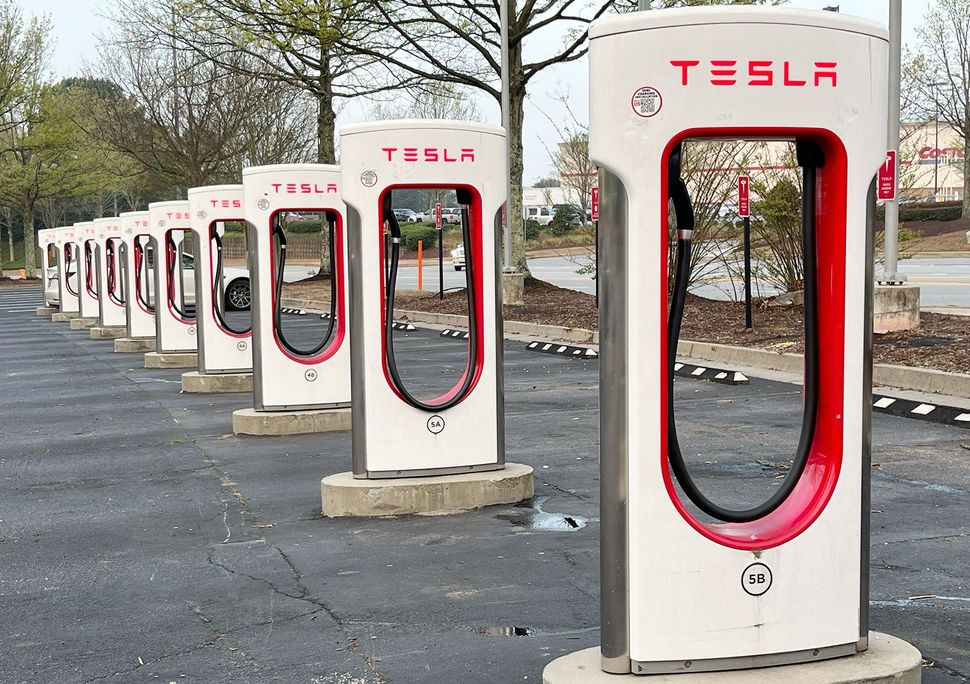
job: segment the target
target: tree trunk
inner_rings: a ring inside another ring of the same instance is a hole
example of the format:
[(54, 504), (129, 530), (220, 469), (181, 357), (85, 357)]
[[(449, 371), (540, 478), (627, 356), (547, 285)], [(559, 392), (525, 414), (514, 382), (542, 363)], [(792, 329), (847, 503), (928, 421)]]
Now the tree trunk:
[(36, 277), (35, 233), (34, 229), (33, 202), (27, 202), (24, 207), (23, 224), (24, 258), (26, 274), (28, 278)]
[(8, 247), (8, 261), (14, 261), (14, 244), (13, 237), (12, 214), (10, 207), (4, 207), (4, 216), (7, 229)]
[(963, 174), (963, 201), (961, 214), (962, 218), (970, 218), (970, 108), (968, 110), (964, 126), (964, 151)]
[(522, 66), (521, 42), (510, 44), (510, 98), (509, 129), (507, 133), (510, 143), (510, 185), (508, 203), (508, 222), (511, 235), (512, 266), (521, 273), (530, 276), (525, 254), (525, 231), (522, 200), (523, 194), (523, 137), (524, 103), (526, 88)]
[[(334, 106), (333, 86), (330, 72), (325, 68), (321, 70), (317, 95), (318, 107), (317, 132), (318, 136), (318, 163), (329, 164), (336, 164), (335, 141), (335, 121), (336, 117)], [(321, 248), (319, 274), (324, 275), (330, 275), (330, 256), (329, 229), (327, 220), (325, 216), (321, 224)], [(325, 67), (329, 64), (326, 47), (321, 47), (321, 64)]]

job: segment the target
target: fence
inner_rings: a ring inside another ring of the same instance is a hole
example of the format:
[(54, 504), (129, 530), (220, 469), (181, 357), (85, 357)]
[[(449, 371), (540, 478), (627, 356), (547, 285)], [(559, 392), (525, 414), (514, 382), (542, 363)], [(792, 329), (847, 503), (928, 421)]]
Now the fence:
[[(321, 252), (321, 240), (315, 236), (287, 235), (287, 258), (289, 262), (303, 261), (319, 263)], [(223, 241), (223, 257), (228, 260), (242, 260), (246, 258), (246, 239), (240, 235), (231, 235), (225, 237)]]

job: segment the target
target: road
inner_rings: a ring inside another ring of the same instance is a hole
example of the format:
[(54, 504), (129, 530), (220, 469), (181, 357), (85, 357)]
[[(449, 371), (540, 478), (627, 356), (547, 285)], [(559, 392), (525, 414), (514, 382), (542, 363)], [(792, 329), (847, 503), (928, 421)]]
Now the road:
[[(351, 468), (351, 435), (332, 433), (259, 439), (233, 437), (230, 413), (253, 402), (246, 394), (199, 395), (180, 393), (180, 369), (144, 369), (139, 355), (114, 353), (112, 344), (33, 315), (39, 288), (0, 288), (0, 414), (3, 418), (0, 463), (0, 541), (3, 551), (0, 681), (5, 682), (360, 682), (489, 684), (538, 681), (548, 660), (599, 642), (598, 361), (566, 359), (528, 351), (524, 342), (505, 341), (506, 444), (508, 460), (535, 467), (537, 497), (525, 506), (497, 506), (456, 515), (332, 520), (320, 516), (320, 478)], [(923, 651), (925, 684), (952, 684), (970, 677), (968, 582), (970, 474), (966, 466), (966, 429), (880, 414), (873, 416), (871, 628), (903, 637)], [(758, 378), (736, 387), (683, 378), (674, 385), (682, 436), (700, 487), (729, 507), (763, 499), (790, 453), (800, 423), (802, 396), (798, 386)], [(398, 359), (418, 392), (456, 378), (468, 346), (424, 329), (401, 336)]]

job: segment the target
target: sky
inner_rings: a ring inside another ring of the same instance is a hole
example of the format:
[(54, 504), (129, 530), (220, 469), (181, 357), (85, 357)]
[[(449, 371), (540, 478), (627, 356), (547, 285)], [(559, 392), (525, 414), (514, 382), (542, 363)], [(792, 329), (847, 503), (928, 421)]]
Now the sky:
[[(540, 177), (554, 174), (548, 153), (559, 140), (556, 123), (567, 119), (567, 113), (558, 99), (562, 93), (567, 93), (572, 113), (585, 124), (588, 62), (584, 59), (573, 63), (549, 68), (532, 80), (525, 112), (524, 148), (525, 184)], [(110, 30), (110, 24), (103, 17), (116, 4), (111, 0), (19, 0), (28, 12), (49, 15), (52, 21), (55, 44), (52, 66), (54, 78), (61, 78), (80, 74), (84, 64), (95, 60), (97, 34)], [(864, 17), (886, 24), (888, 20), (888, 2), (884, 0), (790, 0), (788, 7), (819, 9), (829, 5), (839, 5), (842, 13)], [(915, 40), (915, 31), (932, 0), (904, 0), (903, 5), (903, 41), (910, 44)], [(345, 106), (338, 119), (338, 125), (367, 119), (370, 103), (356, 101)], [(490, 123), (500, 123), (499, 108), (491, 98), (481, 96), (478, 100), (483, 117)], [(526, 47), (536, 55), (542, 55), (545, 41), (552, 50), (562, 40), (559, 36), (537, 35), (534, 44)]]

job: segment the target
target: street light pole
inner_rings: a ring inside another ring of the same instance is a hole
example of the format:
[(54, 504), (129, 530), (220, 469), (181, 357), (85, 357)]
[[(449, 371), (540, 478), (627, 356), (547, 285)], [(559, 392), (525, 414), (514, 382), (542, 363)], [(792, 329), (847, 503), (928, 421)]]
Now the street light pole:
[[(900, 122), (901, 45), (902, 0), (889, 0), (889, 112), (887, 149), (894, 151), (899, 160)], [(892, 285), (900, 285), (905, 281), (905, 277), (897, 273), (898, 257), (898, 222), (899, 202), (898, 195), (885, 203), (884, 259), (883, 272), (878, 279), (881, 284)], [(898, 175), (898, 162), (894, 172)]]

